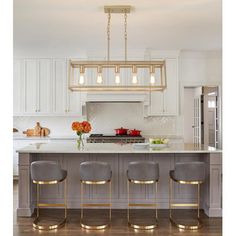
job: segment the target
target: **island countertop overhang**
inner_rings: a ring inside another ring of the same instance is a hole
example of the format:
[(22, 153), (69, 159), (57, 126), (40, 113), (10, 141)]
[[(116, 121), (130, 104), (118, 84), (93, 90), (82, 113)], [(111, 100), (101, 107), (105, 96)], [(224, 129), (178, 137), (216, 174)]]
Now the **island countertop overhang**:
[(132, 144), (125, 144), (103, 143), (86, 143), (83, 148), (78, 148), (76, 142), (52, 143), (37, 143), (29, 145), (21, 149), (17, 150), (17, 152), (22, 153), (118, 153), (116, 154), (123, 153), (135, 153), (133, 154), (142, 153), (152, 154), (159, 153), (222, 153), (222, 149), (216, 149), (216, 148), (204, 145), (199, 145), (183, 143), (174, 143), (170, 144), (167, 148), (159, 149), (148, 148), (142, 149), (135, 149)]

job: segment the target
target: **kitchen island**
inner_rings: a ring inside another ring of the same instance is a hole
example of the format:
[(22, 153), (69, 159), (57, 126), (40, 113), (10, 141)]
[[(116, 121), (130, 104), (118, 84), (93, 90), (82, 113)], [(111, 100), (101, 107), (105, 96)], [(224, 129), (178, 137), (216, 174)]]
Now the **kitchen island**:
[[(63, 169), (66, 169), (68, 173), (68, 208), (80, 208), (80, 191), (79, 168), (80, 163), (84, 161), (103, 161), (107, 162), (111, 165), (112, 173), (112, 208), (127, 208), (127, 195), (126, 186), (127, 182), (126, 173), (128, 163), (132, 161), (149, 160), (155, 161), (159, 163), (160, 171), (160, 177), (158, 185), (158, 203), (160, 209), (168, 209), (169, 193), (169, 171), (174, 168), (175, 162), (190, 161), (202, 161), (206, 163), (206, 180), (201, 189), (201, 207), (209, 217), (222, 216), (222, 151), (209, 146), (179, 143), (172, 143), (168, 147), (161, 149), (145, 148), (147, 149), (135, 149), (132, 144), (90, 143), (86, 143), (83, 148), (78, 148), (76, 142), (54, 143), (36, 143), (19, 150), (19, 199), (17, 213), (18, 216), (26, 216), (30, 217), (34, 211), (36, 199), (35, 188), (30, 176), (30, 166), (31, 162), (39, 160), (51, 160), (59, 162)], [(63, 201), (63, 184), (52, 186), (45, 186), (41, 189), (40, 196), (43, 202), (47, 203), (51, 202), (58, 203)], [(88, 203), (106, 203), (108, 199), (107, 190), (107, 186), (86, 186), (85, 190), (86, 192), (85, 198)], [(133, 202), (145, 203), (154, 201), (154, 186), (132, 185), (132, 194)], [(176, 184), (174, 190), (175, 201), (181, 203), (193, 202), (196, 201), (196, 187)]]

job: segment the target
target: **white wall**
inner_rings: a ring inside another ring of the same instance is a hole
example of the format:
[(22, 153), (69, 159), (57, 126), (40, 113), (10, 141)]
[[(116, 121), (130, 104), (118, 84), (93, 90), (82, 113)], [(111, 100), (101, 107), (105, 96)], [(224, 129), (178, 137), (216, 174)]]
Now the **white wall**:
[[(93, 126), (93, 133), (112, 133), (114, 128), (117, 128), (121, 126), (131, 128), (141, 129), (145, 135), (159, 134), (160, 135), (179, 135), (184, 136), (184, 86), (215, 85), (221, 85), (221, 72), (222, 74), (221, 65), (222, 63), (221, 52), (217, 51), (181, 51), (179, 59), (179, 67), (180, 95), (179, 99), (180, 105), (179, 116), (175, 117), (157, 117), (143, 118), (141, 104), (93, 104), (88, 107), (89, 115), (89, 119)], [(71, 128), (71, 123), (75, 120), (80, 120), (80, 117), (14, 117), (13, 124), (18, 129), (23, 130), (34, 127), (36, 121), (40, 121), (42, 125), (51, 129), (53, 135), (73, 135)]]

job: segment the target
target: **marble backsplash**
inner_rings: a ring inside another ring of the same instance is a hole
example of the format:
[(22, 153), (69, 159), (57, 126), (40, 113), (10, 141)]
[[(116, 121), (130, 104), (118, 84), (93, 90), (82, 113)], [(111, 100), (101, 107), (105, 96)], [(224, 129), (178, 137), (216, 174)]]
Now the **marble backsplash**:
[[(144, 118), (143, 113), (143, 107), (141, 103), (90, 103), (87, 107), (87, 111), (88, 119), (92, 126), (92, 133), (114, 134), (114, 129), (117, 128), (122, 127), (130, 129), (138, 129), (142, 131), (142, 135), (179, 135), (179, 130), (181, 130), (178, 126), (178, 117), (152, 117)], [(30, 117), (14, 117), (13, 122), (13, 126), (21, 132), (29, 128), (33, 128), (38, 120), (43, 127), (48, 127), (51, 131), (51, 135), (55, 136), (66, 135), (73, 135), (74, 133), (71, 129), (71, 123), (76, 120), (82, 121), (82, 117), (77, 117), (45, 116), (34, 116)]]

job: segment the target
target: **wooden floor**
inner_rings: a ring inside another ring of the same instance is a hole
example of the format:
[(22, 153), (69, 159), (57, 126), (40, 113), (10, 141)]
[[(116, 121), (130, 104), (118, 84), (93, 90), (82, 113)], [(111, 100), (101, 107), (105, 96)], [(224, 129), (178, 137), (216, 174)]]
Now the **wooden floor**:
[[(18, 200), (17, 191), (18, 186), (16, 181), (14, 183), (14, 236), (33, 236), (40, 235), (73, 236), (80, 236), (85, 235), (98, 236), (102, 235), (119, 236), (123, 235), (130, 236), (136, 235), (140, 236), (145, 235), (172, 236), (218, 236), (222, 235), (222, 218), (209, 218), (201, 211), (201, 216), (203, 219), (204, 226), (200, 229), (195, 231), (191, 231), (187, 230), (183, 231), (178, 229), (170, 224), (168, 217), (168, 210), (158, 210), (159, 222), (159, 227), (153, 230), (149, 230), (143, 231), (141, 230), (137, 231), (132, 229), (127, 226), (126, 210), (112, 210), (112, 222), (111, 227), (105, 230), (92, 230), (88, 231), (80, 228), (79, 224), (80, 218), (80, 210), (68, 210), (68, 222), (65, 227), (57, 230), (47, 231), (39, 231), (32, 228), (32, 224), (33, 218), (17, 218), (16, 216), (17, 198)], [(143, 218), (142, 223), (148, 221), (148, 217), (154, 216), (154, 212), (150, 210), (134, 210), (133, 215), (134, 219)], [(55, 217), (59, 217), (64, 214), (62, 210), (54, 210), (46, 209), (41, 213), (45, 215), (50, 222), (51, 220), (49, 216)], [(190, 210), (179, 210), (175, 213), (177, 217), (182, 219), (181, 223), (182, 222), (187, 222), (188, 216), (192, 216), (194, 212)], [(95, 221), (94, 217), (101, 219), (106, 216), (102, 210), (97, 210), (95, 214), (94, 211), (87, 211), (87, 216), (92, 219), (93, 223)]]

